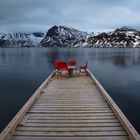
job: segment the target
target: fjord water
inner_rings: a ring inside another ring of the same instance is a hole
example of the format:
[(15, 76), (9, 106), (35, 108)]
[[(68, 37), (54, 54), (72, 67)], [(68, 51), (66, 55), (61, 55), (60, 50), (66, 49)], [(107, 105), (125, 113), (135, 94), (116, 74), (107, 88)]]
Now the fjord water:
[(133, 49), (114, 48), (116, 49), (110, 48), (63, 48), (4, 48), (0, 48), (0, 131), (4, 130), (3, 129), (25, 103), (38, 87), (47, 77), (54, 68), (53, 65), (53, 61), (56, 59), (60, 59), (66, 61), (70, 58), (76, 59), (78, 66), (83, 65), (87, 59), (89, 68), (104, 87), (120, 108), (137, 130), (140, 133), (140, 86), (140, 49), (132, 48)]

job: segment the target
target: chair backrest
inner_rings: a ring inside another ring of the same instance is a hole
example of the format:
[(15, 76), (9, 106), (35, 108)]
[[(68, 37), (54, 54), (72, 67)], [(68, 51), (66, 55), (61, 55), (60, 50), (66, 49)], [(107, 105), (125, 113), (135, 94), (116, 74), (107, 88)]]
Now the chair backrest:
[(68, 70), (68, 67), (66, 62), (58, 62), (58, 70)]
[(84, 66), (88, 67), (88, 61), (86, 61), (86, 65)]
[(61, 62), (61, 60), (55, 60), (54, 62), (54, 66), (57, 70), (59, 66), (59, 62)]
[(76, 65), (76, 60), (72, 59), (69, 59), (67, 63), (67, 64), (72, 66)]

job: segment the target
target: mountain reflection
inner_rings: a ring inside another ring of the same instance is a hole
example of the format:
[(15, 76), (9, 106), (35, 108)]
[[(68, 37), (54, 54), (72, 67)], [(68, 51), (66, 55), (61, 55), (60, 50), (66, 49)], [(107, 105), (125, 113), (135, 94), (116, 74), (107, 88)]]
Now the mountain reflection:
[(104, 52), (104, 49), (100, 49), (97, 53), (95, 59), (98, 61), (105, 62), (103, 63), (108, 62), (109, 62), (118, 67), (120, 66), (121, 67), (125, 67), (135, 65), (140, 64), (140, 52), (136, 49), (119, 49), (121, 50), (117, 49), (116, 50), (114, 49), (107, 49), (108, 51), (105, 50)]

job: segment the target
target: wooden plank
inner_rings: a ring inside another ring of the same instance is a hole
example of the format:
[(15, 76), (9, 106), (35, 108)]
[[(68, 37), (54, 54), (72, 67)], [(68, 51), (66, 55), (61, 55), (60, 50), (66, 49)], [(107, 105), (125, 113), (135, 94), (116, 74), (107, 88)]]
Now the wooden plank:
[(97, 113), (83, 114), (78, 113), (80, 114), (73, 114), (75, 113), (71, 114), (61, 114), (63, 113), (59, 114), (43, 114), (39, 113), (33, 114), (29, 113), (30, 115), (37, 116), (45, 116), (43, 117), (47, 116), (45, 117), (49, 116), (47, 117), (59, 116), (68, 117), (70, 116), (77, 117), (75, 116), (79, 117), (84, 116), (82, 117), (96, 116), (114, 116), (114, 113), (112, 112), (108, 112), (104, 113)]
[[(46, 97), (48, 98), (46, 100), (44, 96), (44, 99), (37, 99), (41, 101), (41, 100), (44, 101), (70, 101), (68, 102), (73, 101), (86, 101), (84, 102), (89, 101), (97, 101), (97, 100), (101, 101), (99, 100), (104, 101), (104, 99), (98, 96), (93, 95), (92, 97), (89, 97), (89, 99), (86, 97), (80, 97), (84, 95), (79, 95), (79, 98), (78, 99), (74, 99), (70, 98), (71, 99), (67, 100), (68, 97), (63, 96), (63, 99), (62, 97), (60, 98), (61, 97), (57, 98), (59, 97), (50, 98)], [(89, 93), (84, 93), (87, 94)], [(71, 95), (74, 96), (76, 95)], [(94, 98), (94, 99), (93, 100), (93, 98)]]
[(110, 110), (102, 110), (88, 111), (54, 111), (40, 110), (33, 110), (31, 109), (27, 112), (32, 113), (38, 113), (51, 114), (60, 114), (60, 113), (64, 114), (68, 113), (66, 114), (73, 114), (77, 113), (78, 115), (78, 113), (82, 114), (89, 113), (107, 113), (112, 111)]
[(27, 120), (26, 123), (43, 123), (54, 124), (52, 123), (57, 124), (67, 124), (72, 123), (70, 124), (74, 123), (75, 124), (80, 123), (80, 124), (84, 123), (88, 124), (89, 123), (112, 123), (116, 122), (114, 123), (119, 122), (117, 119), (110, 119), (104, 120), (106, 119), (102, 120)]
[(46, 132), (48, 133), (44, 132), (33, 132), (29, 131), (31, 132), (26, 131), (28, 132), (24, 131), (16, 131), (14, 134), (14, 136), (41, 136), (45, 137), (44, 136), (48, 137), (51, 136), (49, 137), (54, 136), (58, 136), (56, 137), (61, 136), (68, 136), (66, 137), (71, 136), (127, 136), (127, 133), (124, 131), (103, 131), (99, 132), (101, 131), (97, 132), (99, 131), (95, 132)]
[[(63, 105), (68, 106), (83, 106), (83, 104), (82, 103), (78, 104), (72, 104), (64, 103), (66, 104), (62, 103), (59, 103), (55, 104), (57, 103), (52, 104), (42, 103), (35, 103), (35, 105), (42, 105), (55, 106), (65, 106)], [(106, 103), (95, 103), (93, 102), (92, 104), (86, 103), (88, 104), (84, 104), (84, 106), (98, 106), (96, 105), (100, 106), (105, 105), (105, 104)], [(107, 102), (106, 104), (107, 105)]]
[(121, 126), (121, 124), (117, 122), (118, 123), (96, 123), (90, 124), (92, 123), (86, 124), (49, 124), (45, 123), (47, 124), (41, 123), (26, 123), (24, 126), (28, 127), (26, 126), (39, 127), (104, 127), (111, 126), (116, 127), (117, 126)]
[(85, 105), (76, 105), (74, 106), (73, 104), (69, 104), (65, 106), (63, 105), (53, 105), (55, 104), (50, 105), (44, 104), (40, 104), (42, 105), (33, 105), (32, 108), (86, 108), (84, 109), (89, 108), (89, 109), (91, 108), (95, 109), (93, 108), (106, 108), (110, 109), (110, 106), (109, 108), (107, 104), (101, 105), (89, 105), (91, 106)]
[(70, 139), (75, 140), (128, 140), (128, 136), (111, 136), (113, 137), (107, 136), (101, 137), (99, 136), (95, 137), (91, 136), (93, 137), (82, 137), (84, 136), (80, 137), (81, 136), (77, 137), (35, 137), (31, 136), (33, 137), (25, 136), (12, 136), (14, 137), (10, 140), (72, 140)]
[(102, 100), (102, 101), (97, 100), (95, 101), (52, 101), (46, 100), (48, 101), (43, 100), (39, 100), (35, 102), (38, 103), (43, 103), (54, 104), (55, 102), (55, 104), (59, 103), (63, 104), (61, 103), (68, 104), (87, 104), (85, 103), (89, 104), (92, 103), (90, 104), (94, 103), (93, 104), (97, 103), (95, 104), (100, 103), (98, 104), (102, 103), (106, 103), (106, 102)]
[(78, 117), (80, 116), (73, 116), (75, 117), (71, 116), (64, 117), (60, 116), (49, 116), (51, 117), (45, 116), (30, 116), (30, 119), (33, 120), (95, 120), (93, 119), (97, 120), (110, 119), (116, 119), (116, 116), (85, 116), (87, 117), (82, 116)]
[[(103, 97), (95, 95), (93, 95), (89, 97), (81, 97), (78, 99), (72, 100), (72, 98), (68, 99), (67, 100), (68, 97), (64, 95), (62, 96), (64, 97), (56, 97), (56, 95), (53, 96), (55, 97), (48, 97), (48, 95), (47, 95), (44, 97), (40, 96), (42, 97), (38, 99), (43, 100), (53, 100), (51, 101), (55, 100), (60, 101), (66, 100), (64, 101), (94, 101), (98, 99), (99, 100), (104, 100)], [(87, 94), (89, 93), (84, 93)], [(82, 94), (81, 96), (83, 96)], [(73, 94), (73, 96), (74, 96), (74, 95)]]
[(82, 104), (87, 103), (94, 103), (92, 102), (98, 103), (103, 102), (101, 103), (106, 103), (105, 100), (101, 99), (103, 100), (99, 99), (91, 100), (72, 100), (74, 101), (70, 100), (72, 101), (68, 100), (51, 100), (47, 99), (47, 100), (42, 99), (42, 100), (35, 101), (37, 102), (40, 103), (38, 102), (45, 103), (43, 102), (48, 103), (61, 103), (59, 102), (64, 103), (84, 103)]
[(46, 131), (53, 132), (85, 132), (100, 131), (120, 131), (124, 130), (124, 128), (120, 126), (112, 127), (82, 127), (84, 128), (80, 127), (72, 127), (68, 128), (70, 127), (60, 128), (53, 128), (39, 127), (25, 127), (21, 126), (23, 127), (17, 127), (17, 129), (15, 130), (20, 131), (39, 131), (48, 132)]
[[(83, 106), (83, 104), (81, 103), (80, 104), (68, 104), (68, 103), (46, 104), (46, 103), (44, 103), (42, 104), (41, 102), (40, 104), (36, 104), (36, 105), (45, 105), (45, 106), (48, 105), (48, 106)], [(84, 104), (84, 106), (102, 106), (105, 105), (104, 103), (93, 103), (93, 104)], [(107, 105), (107, 104), (106, 104)]]
[(85, 110), (92, 111), (98, 111), (96, 110), (100, 111), (98, 110), (103, 111), (110, 111), (110, 109), (108, 108), (85, 108), (87, 109), (83, 108), (46, 108), (48, 107), (44, 108), (40, 108), (42, 107), (37, 108), (35, 107), (31, 107), (30, 110), (41, 111), (87, 111)]
[[(68, 96), (70, 97), (67, 99), (72, 98), (68, 95), (73, 95), (73, 96), (77, 94), (78, 92), (79, 96), (87, 97), (86, 98), (92, 97), (93, 99), (93, 96), (101, 98), (103, 98), (103, 97), (99, 92), (99, 90), (96, 94), (95, 91), (92, 90), (92, 91), (78, 89), (72, 90), (70, 90), (66, 89), (68, 90), (64, 90), (58, 91), (60, 90), (55, 91), (51, 91), (47, 92), (42, 95), (42, 99), (44, 97), (53, 98), (57, 97), (61, 99), (61, 98), (65, 97), (69, 97)], [(87, 93), (89, 94), (86, 94)]]
[(47, 102), (43, 101), (42, 102), (40, 101), (35, 102), (38, 103), (43, 103), (52, 105), (55, 104), (68, 105), (69, 104), (70, 105), (74, 105), (72, 104), (77, 105), (90, 104), (95, 105), (99, 105), (97, 104), (102, 105), (107, 103), (104, 101), (105, 102), (101, 101), (94, 101), (96, 102), (92, 101), (87, 102), (89, 101), (85, 102), (81, 102), (83, 101), (77, 102), (79, 101), (75, 102), (77, 101), (71, 102), (63, 101), (59, 102), (55, 101), (57, 102), (53, 101), (55, 102), (45, 101)]
[(79, 99), (67, 99), (67, 97), (63, 98), (60, 98), (56, 97), (58, 98), (54, 97), (53, 98), (46, 96), (47, 97), (42, 97), (42, 95), (39, 99), (39, 100), (43, 100), (47, 101), (45, 100), (54, 101), (65, 101), (63, 100), (68, 101), (96, 101), (97, 99), (102, 101), (103, 100), (104, 101), (103, 97), (96, 96), (95, 98), (95, 96), (91, 98), (83, 97), (82, 99), (82, 97)]
[(55, 104), (51, 105), (47, 104), (35, 104), (31, 107), (45, 106), (46, 107), (90, 107), (88, 108), (93, 107), (108, 107), (108, 105), (106, 104), (100, 105), (88, 104), (84, 105), (86, 104), (82, 105), (67, 105), (65, 106), (56, 104), (55, 106)]
[(103, 110), (107, 110), (110, 111), (110, 109), (108, 108), (44, 108), (46, 107), (42, 108), (41, 107), (39, 108), (38, 108), (34, 107), (36, 108), (32, 107), (31, 110), (34, 110), (39, 111), (37, 110), (41, 111), (39, 110), (44, 111), (86, 111), (86, 110), (90, 111), (94, 111), (101, 110), (99, 111)]

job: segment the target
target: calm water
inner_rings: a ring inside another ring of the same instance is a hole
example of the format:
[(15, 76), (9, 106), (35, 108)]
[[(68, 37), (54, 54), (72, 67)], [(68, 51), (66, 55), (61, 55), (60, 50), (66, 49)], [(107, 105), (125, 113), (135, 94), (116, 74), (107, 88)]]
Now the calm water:
[(52, 49), (42, 48), (0, 48), (0, 132), (14, 116), (27, 100), (44, 80), (46, 79), (49, 74), (53, 69), (53, 61), (58, 58), (65, 61), (70, 58), (76, 59), (79, 65), (83, 64), (87, 59), (89, 62), (89, 68), (105, 88), (121, 109), (127, 117), (139, 132), (140, 134), (140, 71), (140, 49), (120, 49), (122, 48), (114, 49), (106, 49), (76, 48), (59, 48), (61, 49), (56, 48)]

